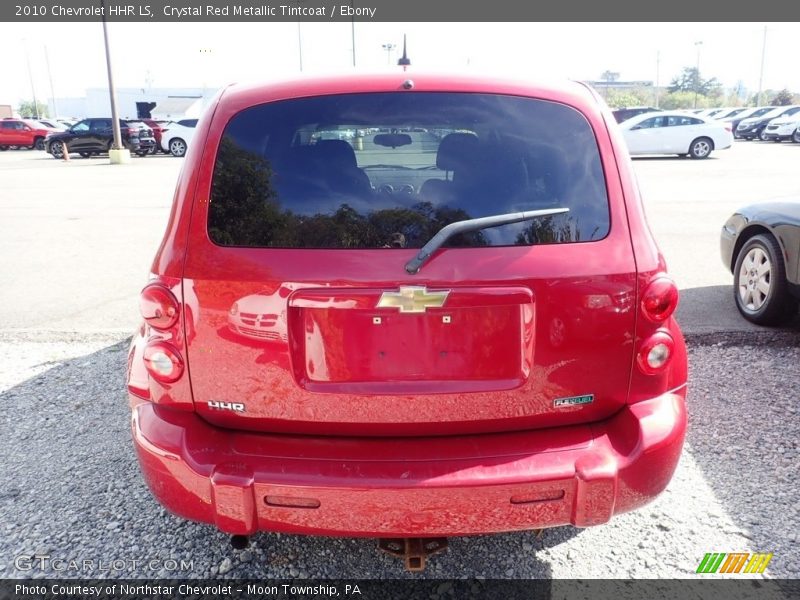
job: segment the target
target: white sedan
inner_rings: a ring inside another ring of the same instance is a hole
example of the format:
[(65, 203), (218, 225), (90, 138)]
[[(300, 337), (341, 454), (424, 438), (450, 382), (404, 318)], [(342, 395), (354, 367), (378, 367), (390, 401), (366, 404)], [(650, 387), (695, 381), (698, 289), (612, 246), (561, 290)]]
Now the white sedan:
[(619, 124), (631, 155), (654, 154), (668, 154), (687, 155), (696, 159), (706, 159), (713, 150), (722, 150), (730, 147), (734, 141), (730, 124), (717, 121), (711, 118), (677, 112), (666, 112), (657, 114), (651, 113), (643, 114)]
[(186, 152), (194, 134), (197, 121), (197, 119), (187, 119), (177, 122), (170, 122), (163, 126), (162, 130), (161, 145), (164, 152), (168, 152), (177, 157), (183, 157)]

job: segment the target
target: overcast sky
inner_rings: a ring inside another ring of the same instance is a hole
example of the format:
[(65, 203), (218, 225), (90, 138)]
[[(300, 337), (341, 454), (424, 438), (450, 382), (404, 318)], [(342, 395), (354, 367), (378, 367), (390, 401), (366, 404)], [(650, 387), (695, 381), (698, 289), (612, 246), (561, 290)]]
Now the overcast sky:
[[(527, 23), (495, 24), (467, 23), (355, 23), (356, 68), (373, 70), (387, 67), (387, 54), (381, 45), (391, 43), (401, 46), (404, 32), (408, 35), (409, 53), (414, 68), (508, 71), (525, 76), (563, 77), (577, 79), (598, 79), (606, 69), (619, 73), (622, 80), (656, 80), (658, 55), (660, 84), (664, 85), (684, 67), (696, 65), (698, 48), (702, 76), (716, 77), (728, 88), (740, 81), (754, 93), (758, 89), (764, 28), (768, 27), (763, 89), (787, 88), (800, 93), (800, 37), (796, 23)], [(299, 73), (298, 27), (296, 23), (109, 23), (117, 87), (216, 87), (230, 82), (259, 79), (268, 80)], [(0, 103), (18, 105), (20, 100), (31, 98), (31, 81), (26, 62), (26, 46), (37, 97), (44, 101), (52, 96), (45, 54), (47, 46), (53, 88), (57, 97), (82, 97), (86, 88), (107, 86), (101, 23), (0, 23), (0, 56), (4, 56), (0, 88)], [(352, 70), (352, 35), (350, 23), (302, 23), (300, 29), (304, 72)], [(390, 58), (396, 63), (396, 50)]]

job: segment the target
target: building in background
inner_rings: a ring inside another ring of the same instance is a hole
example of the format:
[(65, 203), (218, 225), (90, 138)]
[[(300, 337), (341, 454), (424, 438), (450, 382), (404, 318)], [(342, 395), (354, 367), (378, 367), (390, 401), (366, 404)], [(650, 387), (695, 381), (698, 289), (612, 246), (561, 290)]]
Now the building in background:
[[(120, 119), (150, 118), (176, 120), (186, 118), (199, 118), (206, 104), (215, 95), (216, 89), (198, 88), (117, 88), (117, 102)], [(57, 98), (55, 103), (58, 107), (58, 117), (84, 118), (89, 117), (108, 117), (111, 113), (110, 102), (107, 88), (88, 88), (85, 97), (77, 98)], [(48, 101), (49, 114), (55, 114), (54, 105), (52, 99)]]

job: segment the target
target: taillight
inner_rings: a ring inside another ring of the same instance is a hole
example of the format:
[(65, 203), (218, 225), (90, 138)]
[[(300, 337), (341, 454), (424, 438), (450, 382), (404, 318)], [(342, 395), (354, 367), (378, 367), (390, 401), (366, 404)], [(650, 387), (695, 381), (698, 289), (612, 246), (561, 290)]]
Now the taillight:
[(172, 383), (179, 380), (184, 370), (184, 363), (177, 349), (165, 342), (157, 341), (147, 345), (144, 350), (143, 357), (147, 371), (157, 380), (164, 383)]
[(179, 305), (177, 300), (169, 289), (160, 284), (150, 284), (143, 289), (140, 296), (140, 310), (143, 317), (150, 326), (157, 330), (166, 330), (174, 326), (177, 322), (179, 314)]
[(641, 371), (648, 375), (653, 375), (662, 372), (669, 364), (674, 354), (675, 344), (673, 339), (666, 331), (658, 331), (647, 339), (641, 346), (637, 358), (637, 363)]
[(655, 323), (661, 323), (667, 320), (674, 312), (678, 304), (679, 294), (676, 284), (669, 278), (663, 275), (655, 278), (648, 284), (642, 296), (641, 307), (644, 314), (649, 320)]

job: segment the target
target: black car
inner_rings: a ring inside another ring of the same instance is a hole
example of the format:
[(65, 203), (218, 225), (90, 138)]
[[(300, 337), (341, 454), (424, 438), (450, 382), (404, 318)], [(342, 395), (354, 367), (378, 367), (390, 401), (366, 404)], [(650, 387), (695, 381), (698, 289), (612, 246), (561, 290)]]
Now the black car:
[(612, 113), (618, 124), (637, 115), (649, 112), (661, 112), (663, 109), (641, 106), (639, 107), (624, 107), (613, 110)]
[(762, 325), (776, 325), (787, 322), (796, 315), (800, 296), (800, 198), (790, 200), (752, 204), (739, 209), (726, 222), (721, 231), (721, 257), (726, 268), (730, 269), (734, 277), (734, 296), (737, 307), (742, 315), (751, 322)]
[(765, 134), (766, 128), (769, 122), (773, 119), (784, 116), (789, 116), (794, 114), (800, 110), (800, 106), (794, 106), (776, 107), (769, 111), (757, 117), (753, 116), (741, 120), (734, 131), (735, 138), (742, 138), (747, 140), (760, 139), (764, 141), (768, 139)]
[[(62, 158), (65, 143), (70, 153), (76, 153), (85, 158), (94, 155), (108, 152), (113, 143), (112, 118), (91, 118), (82, 120), (63, 132), (59, 132), (48, 135), (45, 141), (45, 150), (56, 158)], [(141, 156), (147, 155), (155, 145), (155, 139), (152, 130), (144, 123), (137, 121), (120, 120), (120, 127), (123, 146), (131, 152)]]
[(735, 138), (741, 139), (741, 136), (737, 132), (739, 123), (745, 119), (757, 118), (762, 116), (778, 107), (772, 106), (767, 106), (765, 107), (761, 107), (754, 110), (750, 108), (751, 112), (746, 111), (738, 114), (732, 117), (722, 117), (725, 121), (730, 123)]

